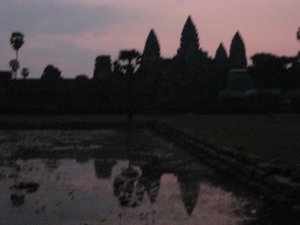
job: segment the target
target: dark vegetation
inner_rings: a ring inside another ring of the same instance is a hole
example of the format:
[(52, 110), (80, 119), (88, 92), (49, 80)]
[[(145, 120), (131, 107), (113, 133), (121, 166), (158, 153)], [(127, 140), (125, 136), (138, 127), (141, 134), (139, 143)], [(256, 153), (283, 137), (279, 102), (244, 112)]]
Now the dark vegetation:
[[(181, 34), (180, 45), (176, 55), (172, 58), (161, 58), (159, 41), (153, 28), (147, 37), (144, 49), (141, 54), (135, 50), (121, 50), (118, 59), (112, 62), (110, 55), (100, 55), (96, 57), (93, 78), (89, 79), (87, 75), (81, 74), (74, 79), (63, 79), (60, 69), (50, 64), (45, 67), (40, 79), (28, 79), (29, 69), (24, 67), (21, 74), (24, 80), (16, 79), (20, 64), (18, 60), (18, 51), (24, 43), (24, 35), (19, 32), (13, 32), (9, 43), (16, 52), (16, 58), (10, 61), (11, 71), (0, 71), (0, 113), (127, 113), (130, 121), (133, 113), (172, 113), (185, 112), (208, 113), (241, 112), (273, 112), (298, 111), (300, 107), (300, 65), (299, 61), (300, 55), (291, 57), (279, 56), (267, 53), (259, 53), (252, 56), (252, 65), (248, 66), (244, 41), (238, 31), (233, 37), (228, 55), (222, 43), (218, 47), (214, 58), (209, 57), (207, 53), (199, 46), (199, 36), (191, 17), (188, 17)], [(296, 38), (300, 39), (298, 30)]]
[(13, 32), (11, 36), (10, 41), (11, 47), (15, 50), (16, 54), (16, 58), (15, 59), (10, 61), (9, 66), (10, 66), (12, 71), (14, 74), (15, 80), (17, 77), (17, 72), (19, 68), (18, 53), (19, 49), (21, 48), (24, 43), (24, 35), (20, 32)]
[(187, 134), (207, 140), (209, 142), (218, 144), (235, 149), (242, 153), (254, 155), (265, 161), (274, 160), (278, 163), (283, 162), (289, 165), (300, 169), (300, 159), (299, 150), (300, 142), (299, 138), (300, 132), (299, 128), (300, 122), (300, 116), (297, 114), (263, 114), (251, 115), (247, 114), (237, 115), (190, 115), (162, 116), (158, 120)]

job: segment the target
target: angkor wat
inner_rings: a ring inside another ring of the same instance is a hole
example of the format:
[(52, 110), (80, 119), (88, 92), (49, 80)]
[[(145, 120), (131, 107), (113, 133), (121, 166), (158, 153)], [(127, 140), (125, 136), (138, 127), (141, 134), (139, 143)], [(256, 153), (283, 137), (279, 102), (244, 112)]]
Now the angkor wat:
[(233, 37), (228, 55), (222, 42), (219, 46), (213, 58), (209, 56), (200, 46), (198, 33), (195, 25), (189, 15), (185, 23), (181, 34), (180, 45), (175, 56), (171, 58), (162, 58), (160, 51), (160, 43), (153, 28), (147, 37), (144, 49), (141, 55), (136, 55), (136, 68), (130, 67), (132, 73), (124, 72), (128, 67), (120, 65), (121, 57), (113, 63), (109, 55), (99, 55), (95, 60), (93, 79), (89, 79), (86, 75), (79, 75), (74, 79), (62, 79), (60, 70), (51, 64), (46, 67), (40, 79), (12, 79), (12, 72), (2, 71), (0, 75), (0, 113), (121, 113), (127, 111), (129, 106), (132, 111), (145, 113), (156, 112), (212, 112), (243, 111), (280, 110), (284, 108), (298, 108), (300, 100), (300, 90), (298, 85), (300, 80), (300, 66), (297, 57), (278, 57), (271, 54), (257, 54), (252, 57), (253, 65), (248, 67), (245, 45), (240, 33), (236, 32)]

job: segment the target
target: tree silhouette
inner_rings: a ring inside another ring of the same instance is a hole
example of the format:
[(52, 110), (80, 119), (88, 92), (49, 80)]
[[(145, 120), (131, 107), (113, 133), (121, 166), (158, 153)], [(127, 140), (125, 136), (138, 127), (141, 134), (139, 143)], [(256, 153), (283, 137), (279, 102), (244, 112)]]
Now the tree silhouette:
[(41, 77), (42, 80), (52, 81), (56, 80), (60, 80), (61, 78), (61, 71), (56, 67), (52, 65), (47, 65), (45, 68)]
[(145, 65), (152, 65), (156, 63), (161, 57), (160, 52), (160, 48), (158, 40), (154, 30), (152, 28), (147, 38), (142, 56), (142, 64)]
[(120, 51), (118, 60), (114, 63), (115, 70), (124, 75), (125, 77), (127, 89), (127, 104), (128, 110), (128, 122), (132, 122), (133, 114), (132, 93), (133, 81), (133, 77), (136, 73), (140, 65), (141, 61), (141, 57), (140, 53), (136, 50), (132, 49), (133, 50), (122, 50)]
[(297, 38), (300, 42), (300, 28), (299, 26), (297, 33)]
[(76, 76), (75, 79), (77, 81), (84, 82), (89, 80), (88, 76), (85, 74), (80, 74)]
[(186, 21), (181, 34), (180, 44), (180, 48), (178, 49), (177, 54), (179, 56), (188, 57), (186, 56), (191, 56), (198, 52), (199, 50), (199, 42), (198, 33), (194, 24), (192, 20), (191, 16), (189, 16)]
[(243, 69), (247, 67), (247, 62), (245, 46), (242, 38), (239, 32), (238, 33), (237, 31), (232, 40), (230, 48), (230, 53), (229, 57), (230, 67), (232, 69)]
[(95, 79), (99, 79), (103, 78), (108, 75), (111, 74), (112, 70), (111, 67), (112, 67), (111, 63), (111, 59), (110, 56), (106, 55), (99, 55), (101, 56), (97, 56), (95, 60), (95, 65), (93, 78)]
[[(12, 47), (16, 52), (16, 59), (14, 60), (18, 61), (18, 52), (20, 48), (21, 48), (24, 43), (24, 37), (23, 33), (19, 32), (13, 32), (11, 35), (10, 40), (10, 44)], [(17, 77), (17, 72), (18, 68), (15, 72), (14, 70), (15, 78), (16, 79)]]
[(12, 73), (14, 73), (15, 74), (17, 70), (18, 70), (20, 66), (18, 61), (15, 59), (14, 60), (10, 60), (9, 65), (9, 66), (11, 69)]
[(21, 72), (21, 74), (24, 80), (25, 79), (28, 77), (28, 76), (30, 72), (28, 68), (23, 68)]
[(131, 75), (136, 73), (136, 72), (139, 67), (141, 61), (141, 57), (140, 53), (136, 50), (132, 49), (133, 50), (121, 50), (119, 55), (118, 62), (120, 66), (121, 72), (125, 75), (131, 74)]

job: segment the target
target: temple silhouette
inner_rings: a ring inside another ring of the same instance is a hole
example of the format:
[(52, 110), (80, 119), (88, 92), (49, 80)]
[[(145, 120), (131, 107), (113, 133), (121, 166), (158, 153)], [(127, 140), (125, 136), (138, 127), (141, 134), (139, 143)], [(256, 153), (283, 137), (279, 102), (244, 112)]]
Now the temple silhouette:
[[(298, 57), (279, 57), (269, 54), (257, 54), (252, 57), (253, 65), (248, 66), (245, 44), (239, 30), (234, 34), (228, 54), (222, 42), (217, 49), (214, 57), (210, 57), (207, 52), (201, 48), (198, 32), (190, 15), (186, 21), (181, 32), (180, 45), (175, 56), (171, 58), (165, 58), (161, 56), (158, 36), (153, 29), (149, 32), (140, 60), (139, 68), (130, 78), (130, 109), (137, 113), (146, 113), (209, 112), (253, 111), (296, 110), (300, 109), (300, 69)], [(60, 70), (53, 65), (47, 65), (40, 79), (12, 79), (12, 73), (8, 71), (0, 71), (0, 113), (123, 113), (128, 111), (128, 78), (120, 71), (118, 61), (113, 61), (109, 55), (98, 55), (95, 60), (95, 66), (92, 80), (83, 74), (79, 75), (74, 79), (62, 79)], [(273, 82), (272, 85), (267, 85), (269, 80)], [(268, 60), (269, 64), (265, 64), (264, 60)], [(277, 66), (278, 70), (271, 70)]]

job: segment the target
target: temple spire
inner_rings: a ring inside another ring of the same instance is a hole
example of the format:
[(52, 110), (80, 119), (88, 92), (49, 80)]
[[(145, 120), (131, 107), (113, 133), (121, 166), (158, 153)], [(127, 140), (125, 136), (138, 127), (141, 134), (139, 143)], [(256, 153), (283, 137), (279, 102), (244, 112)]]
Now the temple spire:
[(189, 16), (186, 21), (183, 28), (181, 35), (180, 43), (180, 47), (177, 52), (177, 55), (180, 56), (190, 56), (195, 54), (199, 49), (199, 42), (198, 33), (194, 24), (192, 20), (191, 16)]
[(232, 69), (243, 69), (247, 67), (247, 62), (245, 46), (242, 38), (239, 32), (238, 33), (237, 31), (232, 40), (230, 48), (230, 53), (229, 57), (230, 67)]
[(219, 47), (217, 48), (214, 60), (216, 62), (224, 62), (228, 60), (228, 58), (226, 50), (223, 44), (224, 43), (220, 43)]
[(143, 61), (146, 62), (154, 62), (160, 59), (161, 58), (160, 51), (160, 47), (159, 42), (156, 35), (154, 30), (152, 28), (147, 38), (142, 56)]

